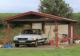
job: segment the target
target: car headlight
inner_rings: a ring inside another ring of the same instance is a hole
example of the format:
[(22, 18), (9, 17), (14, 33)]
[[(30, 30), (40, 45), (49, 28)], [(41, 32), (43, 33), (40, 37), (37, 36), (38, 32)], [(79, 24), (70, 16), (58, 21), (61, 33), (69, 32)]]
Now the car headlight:
[(13, 40), (18, 40), (18, 37), (14, 37)]
[(34, 38), (32, 38), (32, 40), (37, 40)]
[(32, 38), (32, 40), (36, 40), (36, 38)]

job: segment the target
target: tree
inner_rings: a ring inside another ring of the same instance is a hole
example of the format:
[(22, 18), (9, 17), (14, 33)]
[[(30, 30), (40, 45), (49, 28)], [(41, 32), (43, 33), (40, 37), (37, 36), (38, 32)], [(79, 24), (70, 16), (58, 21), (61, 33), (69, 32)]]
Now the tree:
[(72, 10), (70, 6), (69, 8), (69, 4), (67, 4), (62, 0), (39, 0), (41, 1), (41, 5), (39, 11), (45, 13), (52, 14), (53, 15), (60, 16), (64, 17), (71, 18), (72, 14)]

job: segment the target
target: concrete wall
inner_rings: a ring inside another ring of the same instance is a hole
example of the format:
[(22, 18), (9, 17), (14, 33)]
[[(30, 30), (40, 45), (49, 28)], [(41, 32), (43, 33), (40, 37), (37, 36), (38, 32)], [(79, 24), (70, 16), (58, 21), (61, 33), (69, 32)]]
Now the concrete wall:
[[(55, 25), (52, 23), (46, 23), (45, 26), (45, 35), (49, 38), (55, 38), (55, 31), (54, 33)], [(62, 38), (62, 34), (67, 34), (68, 36), (68, 24), (59, 24), (58, 27), (58, 32), (59, 36), (58, 34), (59, 38)]]
[[(44, 27), (45, 33), (45, 35), (49, 38), (55, 38), (55, 34), (54, 30), (55, 28), (55, 24), (53, 23), (46, 23)], [(67, 34), (68, 36), (68, 24), (59, 24), (58, 27), (58, 32), (59, 36), (58, 34), (59, 38), (62, 38), (62, 34)], [(42, 23), (32, 23), (32, 29), (42, 29)], [(28, 26), (30, 25), (25, 25)], [(72, 31), (71, 33), (73, 33)], [(73, 29), (72, 30), (73, 32)]]
[(58, 32), (59, 36), (58, 34), (59, 38), (62, 38), (62, 34), (67, 34), (68, 36), (68, 24), (59, 24), (58, 27)]
[(52, 23), (46, 23), (45, 26), (45, 35), (49, 38), (55, 38), (55, 32), (54, 34), (55, 25)]
[(32, 29), (42, 29), (42, 23), (32, 23)]

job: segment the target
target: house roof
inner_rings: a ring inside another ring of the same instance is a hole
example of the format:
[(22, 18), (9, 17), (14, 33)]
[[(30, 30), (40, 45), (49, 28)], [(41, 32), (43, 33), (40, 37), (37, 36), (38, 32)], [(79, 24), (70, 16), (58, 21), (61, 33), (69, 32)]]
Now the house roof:
[(21, 17), (27, 15), (33, 14), (34, 15), (43, 17), (52, 19), (57, 20), (62, 20), (72, 22), (76, 22), (76, 20), (74, 20), (66, 18), (53, 15), (40, 12), (36, 12), (30, 11), (29, 12), (21, 13), (14, 16), (8, 17), (4, 20), (10, 21), (9, 20), (17, 19), (15, 18)]

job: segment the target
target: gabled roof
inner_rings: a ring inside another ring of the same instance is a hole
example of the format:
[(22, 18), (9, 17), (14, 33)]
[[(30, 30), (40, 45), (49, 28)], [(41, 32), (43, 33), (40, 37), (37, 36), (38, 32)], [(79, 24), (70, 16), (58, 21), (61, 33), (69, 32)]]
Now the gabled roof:
[(74, 20), (66, 18), (53, 15), (44, 13), (38, 12), (28, 11), (30, 12), (21, 13), (14, 16), (9, 17), (6, 19), (7, 21), (20, 17), (27, 15), (33, 14), (34, 15), (44, 17), (56, 20), (63, 20), (71, 22), (76, 22), (76, 20)]

